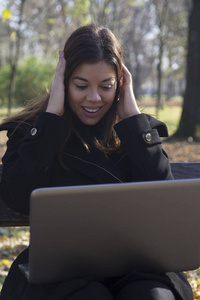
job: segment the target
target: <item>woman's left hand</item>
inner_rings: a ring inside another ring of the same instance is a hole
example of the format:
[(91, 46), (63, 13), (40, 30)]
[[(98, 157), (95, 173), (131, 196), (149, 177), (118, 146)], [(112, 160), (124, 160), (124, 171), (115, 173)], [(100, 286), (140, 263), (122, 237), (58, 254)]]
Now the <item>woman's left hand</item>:
[(59, 52), (59, 59), (56, 70), (53, 83), (52, 86), (48, 103), (46, 111), (47, 112), (53, 113), (58, 115), (61, 116), (64, 114), (64, 107), (65, 95), (64, 76), (66, 61), (64, 57), (64, 53), (61, 49)]
[(117, 112), (120, 119), (122, 120), (131, 116), (136, 115), (141, 113), (136, 102), (136, 101), (133, 90), (132, 83), (132, 76), (128, 69), (127, 69), (125, 65), (123, 65), (122, 73), (123, 72), (121, 87), (120, 85), (120, 87), (119, 98), (117, 106)]

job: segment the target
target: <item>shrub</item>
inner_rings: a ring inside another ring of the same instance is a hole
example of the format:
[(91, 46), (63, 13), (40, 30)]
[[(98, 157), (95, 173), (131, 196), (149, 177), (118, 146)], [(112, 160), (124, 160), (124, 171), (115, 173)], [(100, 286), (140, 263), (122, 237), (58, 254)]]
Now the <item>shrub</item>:
[[(39, 60), (31, 56), (30, 56), (20, 64), (18, 66), (16, 76), (14, 97), (15, 99), (15, 104), (18, 106), (24, 106), (28, 100), (32, 99), (39, 96), (45, 92), (47, 88), (49, 89), (51, 85), (51, 81), (52, 81), (55, 69), (55, 64)], [(10, 66), (6, 65), (0, 69), (0, 105), (6, 105), (8, 100), (8, 95), (10, 75)]]

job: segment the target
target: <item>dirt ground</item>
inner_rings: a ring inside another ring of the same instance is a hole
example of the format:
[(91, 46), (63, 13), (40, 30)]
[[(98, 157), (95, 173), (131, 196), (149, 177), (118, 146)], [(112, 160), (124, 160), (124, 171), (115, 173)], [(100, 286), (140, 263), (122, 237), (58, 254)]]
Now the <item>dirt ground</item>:
[(171, 143), (167, 143), (163, 142), (163, 148), (167, 153), (171, 162), (200, 162), (200, 143), (195, 142), (181, 141), (183, 142), (178, 141), (177, 142)]

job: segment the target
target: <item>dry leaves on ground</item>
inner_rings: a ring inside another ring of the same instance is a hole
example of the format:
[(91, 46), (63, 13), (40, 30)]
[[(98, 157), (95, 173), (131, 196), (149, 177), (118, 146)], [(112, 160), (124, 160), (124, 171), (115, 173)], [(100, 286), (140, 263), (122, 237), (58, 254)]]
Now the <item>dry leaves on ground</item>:
[(167, 153), (171, 162), (200, 162), (200, 143), (194, 142), (180, 141), (179, 141), (171, 143), (163, 142), (163, 148)]
[(5, 278), (11, 265), (11, 264), (14, 260), (29, 244), (29, 229), (27, 228), (0, 228), (0, 281), (0, 291)]

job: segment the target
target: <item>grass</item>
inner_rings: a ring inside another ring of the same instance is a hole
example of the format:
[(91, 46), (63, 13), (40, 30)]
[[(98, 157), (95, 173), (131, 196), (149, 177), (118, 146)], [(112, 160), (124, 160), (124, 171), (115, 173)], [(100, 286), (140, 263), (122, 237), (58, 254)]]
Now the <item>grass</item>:
[(165, 123), (167, 125), (168, 129), (170, 135), (174, 133), (176, 130), (178, 126), (181, 114), (182, 109), (181, 106), (173, 106), (173, 107), (165, 105), (163, 110), (160, 110), (158, 115), (156, 112), (156, 109), (153, 107), (147, 107), (142, 110), (144, 113), (149, 114)]
[[(170, 133), (175, 131), (178, 125), (182, 109), (181, 105), (172, 105), (174, 106), (168, 105), (164, 105), (164, 106), (163, 110), (160, 110), (158, 115), (156, 112), (156, 110), (154, 106), (147, 106), (144, 104), (139, 102), (140, 108), (142, 112), (153, 116), (154, 117), (164, 122), (167, 126)], [(4, 119), (7, 113), (7, 108), (3, 107), (4, 108), (0, 108), (0, 122)], [(22, 108), (13, 108), (11, 112), (11, 114), (17, 113)]]
[[(5, 107), (0, 107), (0, 123), (8, 114), (8, 109)], [(12, 108), (11, 110), (11, 114), (10, 112), (11, 115), (16, 113), (20, 111), (22, 108), (20, 107), (16, 108)]]

